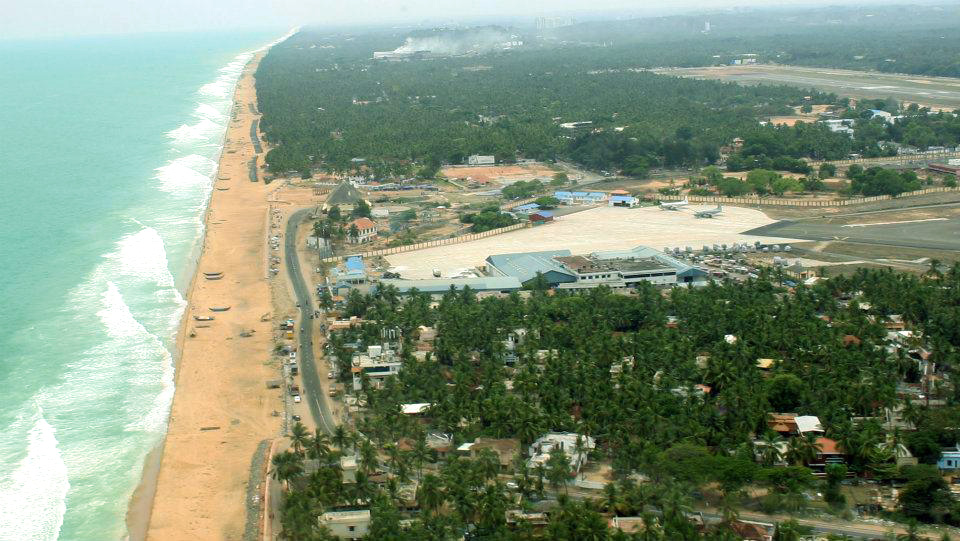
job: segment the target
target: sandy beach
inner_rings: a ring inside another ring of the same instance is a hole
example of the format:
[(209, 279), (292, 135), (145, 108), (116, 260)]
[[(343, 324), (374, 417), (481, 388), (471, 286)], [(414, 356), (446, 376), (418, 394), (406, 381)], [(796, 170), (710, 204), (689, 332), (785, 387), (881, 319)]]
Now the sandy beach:
[[(179, 335), (176, 389), (167, 435), (153, 473), (148, 460), (143, 482), (132, 503), (128, 521), (131, 539), (145, 538), (158, 540), (241, 539), (246, 515), (245, 500), (252, 459), (260, 442), (278, 436), (281, 421), (271, 413), (282, 408), (279, 390), (267, 390), (265, 382), (278, 376), (276, 366), (271, 363), (271, 297), (267, 266), (268, 196), (278, 186), (248, 180), (248, 162), (256, 155), (250, 137), (250, 124), (258, 118), (253, 74), (263, 54), (251, 60), (236, 88), (234, 117), (229, 126), (207, 215), (203, 252), (188, 295), (188, 304)], [(224, 272), (220, 280), (207, 280), (203, 273)], [(196, 317), (214, 316), (212, 321), (198, 321)], [(211, 311), (211, 307), (228, 307), (228, 311)]]

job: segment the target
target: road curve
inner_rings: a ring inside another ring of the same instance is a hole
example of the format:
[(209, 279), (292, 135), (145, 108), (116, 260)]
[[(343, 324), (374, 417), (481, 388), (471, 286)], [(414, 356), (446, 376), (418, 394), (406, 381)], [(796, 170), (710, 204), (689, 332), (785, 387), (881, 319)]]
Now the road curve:
[(304, 281), (296, 248), (297, 227), (313, 209), (308, 207), (291, 214), (286, 225), (284, 243), (284, 254), (286, 266), (296, 299), (300, 306), (300, 330), (298, 336), (298, 361), (301, 367), (301, 378), (303, 385), (303, 395), (308, 405), (316, 426), (331, 435), (336, 425), (334, 418), (323, 396), (323, 392), (314, 357), (312, 338), (313, 334), (313, 305), (311, 291)]

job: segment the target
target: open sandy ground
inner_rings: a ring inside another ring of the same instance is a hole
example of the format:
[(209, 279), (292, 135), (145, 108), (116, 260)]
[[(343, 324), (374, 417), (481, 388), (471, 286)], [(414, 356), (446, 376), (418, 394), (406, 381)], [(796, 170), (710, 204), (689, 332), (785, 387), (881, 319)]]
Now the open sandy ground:
[[(280, 420), (270, 413), (281, 406), (275, 395), (266, 389), (264, 381), (275, 378), (276, 371), (264, 362), (271, 356), (271, 321), (260, 319), (272, 310), (266, 263), (267, 199), (272, 187), (248, 180), (247, 163), (255, 154), (248, 135), (253, 116), (246, 104), (256, 103), (253, 74), (262, 55), (258, 55), (248, 66), (236, 90), (237, 117), (229, 126), (216, 184), (213, 194), (207, 215), (207, 229), (198, 272), (225, 272), (223, 280), (210, 281), (198, 274), (191, 285), (185, 317), (179, 340), (180, 350), (174, 401), (158, 474), (146, 538), (159, 540), (240, 539), (244, 530), (246, 488), (252, 458), (259, 442), (277, 435)], [(228, 312), (211, 312), (210, 307), (231, 306)], [(193, 316), (212, 316), (215, 321), (197, 322)], [(136, 537), (135, 516), (130, 525), (132, 539)], [(243, 331), (254, 331), (251, 337), (241, 337)]]
[(464, 179), (468, 178), (473, 181), (482, 183), (498, 181), (503, 182), (515, 182), (520, 180), (549, 179), (553, 177), (555, 171), (543, 165), (504, 165), (502, 166), (472, 167), (451, 167), (443, 168), (441, 172), (445, 177), (455, 179)]
[(569, 249), (576, 255), (597, 251), (627, 249), (642, 245), (660, 249), (664, 247), (689, 246), (698, 249), (707, 244), (761, 241), (783, 243), (793, 239), (747, 236), (741, 232), (775, 222), (760, 211), (735, 207), (724, 207), (722, 214), (715, 219), (696, 219), (693, 214), (695, 210), (714, 208), (710, 206), (694, 205), (678, 211), (668, 211), (653, 207), (632, 209), (601, 207), (560, 217), (554, 223), (495, 236), (472, 242), (433, 248), (389, 256), (387, 261), (407, 279), (431, 279), (433, 269), (438, 269), (447, 277), (461, 270), (481, 265), (488, 255), (518, 252)]

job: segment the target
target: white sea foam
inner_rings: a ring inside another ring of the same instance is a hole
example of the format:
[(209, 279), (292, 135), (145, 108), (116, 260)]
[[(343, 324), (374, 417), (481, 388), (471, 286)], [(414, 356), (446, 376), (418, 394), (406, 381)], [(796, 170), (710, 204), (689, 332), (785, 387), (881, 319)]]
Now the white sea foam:
[(167, 133), (167, 136), (174, 140), (174, 142), (181, 145), (193, 143), (208, 142), (216, 135), (222, 132), (224, 126), (208, 118), (203, 118), (193, 124), (184, 124), (177, 128)]
[[(150, 381), (159, 373), (160, 392), (154, 397), (152, 407), (142, 415), (126, 425), (126, 430), (157, 432), (163, 429), (172, 399), (174, 387), (174, 369), (172, 356), (157, 336), (151, 333), (134, 316), (115, 283), (107, 281), (106, 290), (101, 297), (103, 307), (97, 314), (114, 343), (106, 345), (105, 351), (91, 351), (95, 355), (130, 355), (135, 352), (134, 357), (126, 360), (149, 365), (141, 368), (144, 374), (149, 374), (149, 379), (137, 383), (149, 385)], [(175, 319), (179, 320), (185, 303), (180, 299), (181, 305), (179, 309), (174, 310)]]
[[(25, 540), (53, 540), (58, 538), (66, 510), (66, 500), (69, 484), (67, 469), (59, 450), (54, 427), (47, 422), (40, 407), (36, 406), (35, 413), (29, 418), (33, 425), (27, 434), (27, 444), (26, 455), (16, 466), (9, 477), (0, 481), (0, 540), (20, 541)], [(18, 424), (26, 420), (20, 419)]]
[(198, 154), (193, 154), (178, 158), (163, 166), (156, 169), (157, 173), (155, 178), (160, 181), (160, 185), (163, 190), (174, 195), (183, 194), (185, 190), (191, 193), (198, 188), (209, 188), (214, 173), (217, 165), (214, 161)]

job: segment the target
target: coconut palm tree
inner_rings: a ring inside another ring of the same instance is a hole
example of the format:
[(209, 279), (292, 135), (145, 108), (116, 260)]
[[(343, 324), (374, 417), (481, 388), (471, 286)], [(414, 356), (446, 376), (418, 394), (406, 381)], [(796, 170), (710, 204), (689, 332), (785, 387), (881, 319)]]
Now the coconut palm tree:
[(331, 441), (337, 448), (342, 455), (346, 452), (347, 448), (351, 446), (354, 440), (353, 436), (345, 426), (341, 424), (336, 426), (331, 437)]
[(376, 471), (379, 466), (379, 461), (376, 449), (368, 440), (361, 441), (360, 450), (360, 455), (361, 469), (368, 474)]
[(271, 461), (272, 467), (269, 474), (275, 479), (282, 482), (286, 485), (291, 481), (301, 477), (304, 471), (302, 457), (299, 453), (286, 451), (274, 455)]
[(782, 438), (775, 432), (768, 430), (761, 439), (760, 451), (761, 461), (765, 467), (770, 467), (783, 459), (780, 450), (780, 446), (782, 442)]
[(307, 445), (307, 456), (312, 459), (322, 462), (326, 461), (330, 456), (331, 452), (329, 444), (330, 444), (330, 437), (318, 427), (313, 436), (309, 438)]
[(298, 454), (302, 455), (304, 450), (309, 443), (311, 438), (310, 431), (302, 423), (298, 421), (291, 428), (291, 432), (289, 438), (293, 447), (294, 451)]

